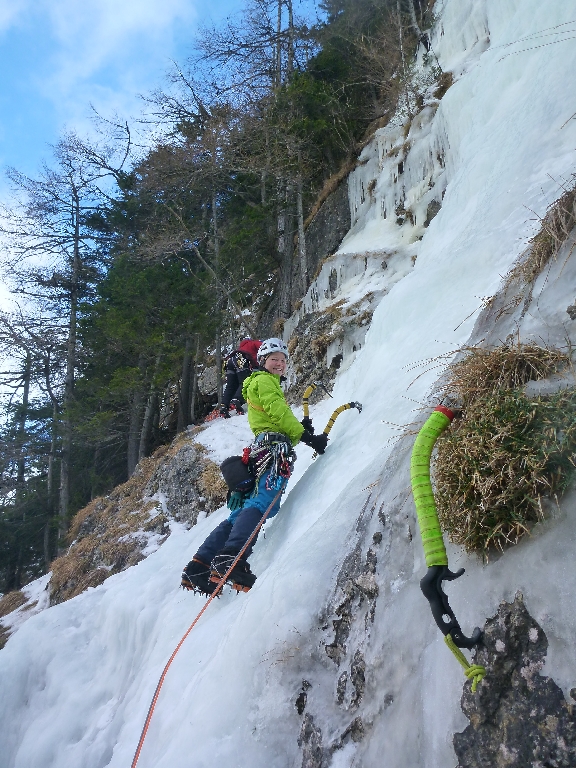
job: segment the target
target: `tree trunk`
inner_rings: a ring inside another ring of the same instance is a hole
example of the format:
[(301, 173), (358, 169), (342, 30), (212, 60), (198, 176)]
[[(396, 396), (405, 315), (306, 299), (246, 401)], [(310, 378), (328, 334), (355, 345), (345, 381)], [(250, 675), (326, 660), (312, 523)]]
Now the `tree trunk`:
[(156, 379), (159, 369), (162, 357), (162, 353), (158, 353), (156, 360), (153, 375), (151, 381), (149, 393), (143, 419), (140, 435), (138, 454), (138, 461), (148, 455), (150, 440), (152, 429), (154, 413), (158, 406), (158, 395), (156, 389)]
[(192, 388), (190, 410), (190, 423), (195, 423), (196, 396), (198, 383), (198, 362), (200, 342), (200, 334), (196, 333), (196, 349), (193, 367), (193, 373)]
[(219, 325), (216, 335), (215, 342), (216, 350), (215, 354), (217, 387), (217, 392), (218, 404), (220, 405), (222, 401), (223, 387), (222, 364), (222, 345), (221, 326)]
[[(139, 385), (133, 394), (130, 412), (127, 457), (127, 467), (128, 477), (131, 477), (138, 462), (140, 438), (141, 414), (143, 399), (143, 394), (142, 387)], [(141, 354), (138, 364), (139, 371), (143, 375), (144, 365), (144, 360)]]
[(288, 44), (287, 57), (286, 80), (289, 80), (293, 71), (294, 61), (294, 36), (293, 9), (292, 0), (285, 0), (288, 10)]
[(178, 402), (178, 411), (177, 434), (187, 428), (190, 410), (190, 377), (191, 355), (191, 339), (187, 335), (183, 360)]
[(282, 80), (282, 49), (281, 42), (282, 20), (282, 6), (283, 0), (278, 0), (277, 10), (276, 47), (276, 56), (275, 79), (274, 77), (276, 87), (280, 87)]
[(19, 491), (24, 484), (25, 479), (26, 459), (24, 446), (26, 435), (26, 425), (28, 413), (31, 371), (31, 353), (27, 352), (23, 375), (23, 392), (21, 410), (18, 419), (18, 449), (19, 453), (17, 465), (17, 484)]
[(288, 224), (291, 218), (290, 211), (292, 201), (293, 189), (291, 184), (287, 183), (285, 189), (285, 198), (283, 206), (278, 215), (278, 251), (280, 259), (279, 302), (279, 318), (286, 318), (290, 316), (291, 312), (292, 264), (293, 248), (292, 227)]
[(127, 467), (128, 477), (131, 477), (138, 462), (140, 439), (140, 421), (143, 398), (142, 390), (138, 389), (134, 393), (131, 406), (128, 442), (127, 463)]
[(140, 436), (138, 458), (139, 461), (149, 455), (151, 438), (153, 429), (154, 417), (158, 409), (158, 393), (155, 391), (149, 394), (144, 414)]
[[(297, 221), (298, 227), (298, 248), (303, 296), (307, 292), (309, 281), (304, 224), (303, 205), (302, 178), (301, 176), (297, 179), (296, 194)], [(299, 166), (301, 162), (301, 154), (299, 151)]]
[(73, 188), (74, 239), (72, 271), (70, 289), (70, 309), (67, 347), (66, 370), (62, 416), (63, 427), (61, 461), (58, 524), (58, 551), (62, 551), (64, 537), (68, 528), (72, 434), (71, 408), (74, 395), (74, 379), (76, 359), (77, 313), (79, 282), (81, 265), (80, 250), (80, 201), (77, 191)]
[(212, 203), (213, 221), (214, 245), (214, 270), (218, 281), (216, 286), (217, 294), (216, 308), (218, 319), (218, 323), (215, 341), (216, 351), (215, 355), (216, 359), (216, 368), (217, 394), (218, 404), (221, 404), (223, 390), (222, 367), (222, 349), (221, 326), (220, 316), (222, 299), (222, 293), (220, 287), (219, 269), (220, 261), (220, 249), (217, 210), (217, 203), (215, 194), (213, 193)]

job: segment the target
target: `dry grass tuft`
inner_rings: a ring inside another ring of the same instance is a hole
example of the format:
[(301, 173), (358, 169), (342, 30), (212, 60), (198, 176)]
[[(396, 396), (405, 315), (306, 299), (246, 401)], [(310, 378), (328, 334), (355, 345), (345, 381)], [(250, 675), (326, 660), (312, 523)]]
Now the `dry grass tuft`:
[(454, 81), (453, 78), (453, 73), (446, 71), (441, 73), (439, 78), (437, 87), (433, 94), (434, 98), (440, 100), (452, 85)]
[(198, 481), (198, 485), (204, 495), (214, 502), (220, 504), (225, 503), (227, 497), (228, 489), (218, 465), (211, 461), (207, 461), (205, 468), (202, 472)]
[(505, 389), (518, 389), (528, 382), (542, 379), (557, 371), (560, 366), (570, 364), (570, 356), (560, 350), (541, 347), (533, 344), (507, 344), (491, 349), (470, 348), (465, 350), (467, 356), (451, 366), (450, 379), (447, 390), (456, 395), (465, 407), (483, 397)]
[(535, 345), (519, 344), (515, 346), (507, 345), (491, 350), (472, 349), (466, 357), (451, 368), (452, 377), (446, 390), (458, 395), (464, 406), (463, 414), (440, 439), (434, 469), (439, 518), (442, 526), (452, 542), (464, 546), (467, 551), (487, 555), (491, 548), (503, 549), (514, 544), (544, 517), (543, 500), (553, 498), (565, 490), (572, 477), (576, 464), (576, 389), (566, 389), (551, 396), (527, 397), (522, 388), (528, 381), (543, 379), (569, 364), (569, 356), (559, 350), (543, 349)]
[(284, 330), (285, 322), (285, 318), (277, 318), (274, 322), (272, 326), (272, 332), (274, 336), (281, 338), (283, 334)]
[(0, 617), (3, 617), (7, 615), (23, 605), (26, 601), (26, 598), (22, 591), (12, 591), (5, 594), (0, 600)]
[(529, 246), (524, 255), (513, 267), (506, 277), (505, 285), (509, 285), (512, 281), (519, 278), (522, 282), (529, 284), (539, 275), (550, 260), (556, 256), (576, 225), (576, 183), (553, 204), (549, 208), (541, 223), (540, 231), (531, 239)]

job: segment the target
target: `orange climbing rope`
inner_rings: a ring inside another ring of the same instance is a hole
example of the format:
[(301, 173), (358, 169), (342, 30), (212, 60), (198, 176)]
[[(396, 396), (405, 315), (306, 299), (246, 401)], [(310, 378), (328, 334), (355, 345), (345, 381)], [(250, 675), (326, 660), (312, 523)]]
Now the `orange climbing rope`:
[(269, 513), (283, 491), (282, 487), (275, 496), (249, 538), (232, 563), (226, 573), (218, 583), (203, 607), (185, 633), (174, 650), (161, 675), (151, 702), (136, 751), (130, 768), (135, 768), (139, 758), (148, 730), (152, 717), (165, 677), (172, 662), (186, 639), (209, 605), (221, 590), (231, 572), (249, 545), (253, 540), (259, 531), (266, 519)]

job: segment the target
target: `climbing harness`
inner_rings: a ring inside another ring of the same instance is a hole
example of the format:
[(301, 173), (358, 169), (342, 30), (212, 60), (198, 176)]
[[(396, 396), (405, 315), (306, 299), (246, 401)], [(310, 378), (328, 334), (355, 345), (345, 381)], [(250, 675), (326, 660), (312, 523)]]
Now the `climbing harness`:
[[(485, 673), (484, 667), (469, 664), (460, 648), (471, 648), (481, 643), (482, 633), (479, 627), (475, 628), (471, 638), (464, 635), (442, 587), (442, 581), (452, 581), (458, 578), (465, 572), (464, 567), (455, 572), (449, 571), (447, 555), (438, 518), (430, 477), (430, 460), (435, 443), (454, 418), (454, 412), (444, 406), (438, 405), (420, 430), (413, 447), (411, 458), (411, 484), (428, 571), (420, 582), (421, 590), (429, 602), (434, 619), (437, 625), (444, 635), (447, 644), (455, 654), (459, 662), (465, 667), (467, 676), (473, 677), (473, 692)], [(470, 675), (470, 669), (475, 671)]]
[[(354, 408), (358, 410), (360, 414), (362, 410), (362, 403), (352, 401), (352, 402), (344, 404), (335, 409), (329, 419), (323, 431), (324, 434), (328, 435), (330, 432), (337, 418), (343, 411)], [(316, 458), (318, 454), (314, 452), (312, 459)]]
[(130, 768), (135, 768), (141, 753), (158, 698), (168, 670), (182, 645), (209, 605), (222, 589), (232, 571), (258, 533), (282, 492), (281, 488), (275, 496), (252, 533), (229, 567), (227, 571), (217, 584), (214, 590), (179, 642), (168, 661), (161, 675), (154, 693), (132, 763)]

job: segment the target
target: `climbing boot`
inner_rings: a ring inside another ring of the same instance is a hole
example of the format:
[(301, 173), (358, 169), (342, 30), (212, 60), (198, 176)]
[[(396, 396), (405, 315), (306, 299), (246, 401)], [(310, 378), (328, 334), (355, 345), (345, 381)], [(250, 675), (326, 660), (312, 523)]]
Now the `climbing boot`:
[[(254, 584), (257, 577), (251, 572), (249, 564), (244, 558), (240, 558), (227, 578), (227, 583), (238, 592), (248, 592)], [(237, 553), (228, 551), (225, 549), (217, 553), (211, 564), (211, 571), (210, 582), (216, 584), (224, 577), (237, 555)]]
[(208, 596), (214, 592), (215, 586), (210, 580), (210, 570), (209, 566), (194, 557), (183, 570), (181, 580), (181, 586), (186, 589)]

